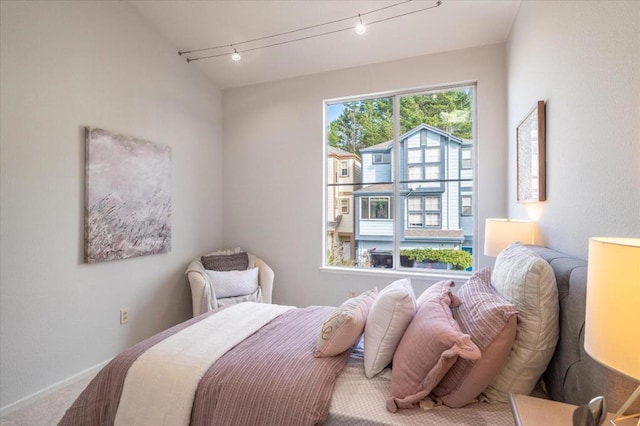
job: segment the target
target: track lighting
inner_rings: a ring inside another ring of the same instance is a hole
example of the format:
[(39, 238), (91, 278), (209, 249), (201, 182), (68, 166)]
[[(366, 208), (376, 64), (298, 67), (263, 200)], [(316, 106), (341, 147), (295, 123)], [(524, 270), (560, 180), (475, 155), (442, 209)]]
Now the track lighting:
[(361, 15), (359, 14), (358, 13), (359, 23), (355, 28), (355, 32), (360, 35), (364, 34), (366, 30), (366, 26), (365, 25), (362, 21)]
[[(362, 15), (366, 16), (371, 15), (368, 19), (367, 25), (372, 25), (414, 14), (438, 7), (442, 5), (442, 0), (436, 0), (435, 3), (406, 12), (384, 17), (377, 19), (372, 19), (373, 15), (384, 10), (398, 7), (412, 2), (412, 0), (402, 0), (396, 3), (358, 14), (354, 16), (347, 17), (278, 33), (237, 42), (230, 44), (226, 44), (198, 49), (186, 50), (182, 50), (177, 53), (180, 55), (196, 55), (201, 54), (206, 51), (210, 51), (233, 48), (233, 52), (222, 52), (204, 56), (192, 56), (186, 57), (187, 62), (191, 62), (209, 58), (228, 57), (231, 55), (231, 59), (236, 62), (241, 60), (241, 55), (234, 46), (243, 45), (241, 49), (242, 53), (249, 52), (306, 40), (314, 38), (333, 34), (354, 29), (353, 26), (331, 29), (323, 32), (290, 38), (285, 38), (297, 33), (306, 32), (313, 29), (336, 24), (352, 20), (357, 17), (359, 21), (355, 28), (355, 32), (360, 35), (364, 34), (366, 30), (366, 26), (362, 20)], [(274, 40), (268, 43), (267, 40)]]

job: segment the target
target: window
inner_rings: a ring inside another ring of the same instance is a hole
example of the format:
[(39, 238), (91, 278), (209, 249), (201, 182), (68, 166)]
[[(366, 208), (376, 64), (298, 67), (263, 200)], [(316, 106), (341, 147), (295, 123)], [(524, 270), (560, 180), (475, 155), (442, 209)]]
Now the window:
[(390, 156), (383, 153), (374, 153), (373, 156), (373, 164), (382, 164), (389, 163), (390, 161)]
[(440, 149), (438, 148), (429, 148), (425, 150), (425, 162), (434, 163), (439, 163), (440, 161)]
[(416, 163), (421, 163), (423, 162), (422, 155), (422, 150), (420, 149), (411, 149), (409, 150), (408, 151), (408, 157), (407, 161), (411, 164)]
[(461, 215), (466, 216), (471, 216), (472, 214), (472, 196), (470, 195), (462, 195), (461, 200)]
[(422, 166), (409, 166), (408, 171), (408, 180), (422, 180)]
[(340, 163), (340, 177), (348, 177), (349, 175), (349, 173), (348, 160), (341, 160)]
[(361, 200), (361, 213), (360, 218), (364, 220), (387, 220), (391, 218), (390, 213), (390, 197), (363, 197)]
[(408, 226), (413, 228), (418, 227), (423, 227), (424, 225), (423, 218), (423, 214), (421, 213), (409, 213), (408, 218)]
[[(335, 158), (337, 151), (350, 155), (347, 169), (339, 163), (340, 182), (328, 181), (332, 176), (328, 172), (325, 192), (329, 208), (325, 214), (325, 247), (329, 247), (333, 231), (339, 227), (341, 237), (350, 238), (351, 262), (332, 263), (335, 258), (327, 249), (324, 255), (325, 265), (349, 268), (382, 268), (401, 269), (409, 267), (407, 262), (400, 262), (403, 250), (428, 248), (463, 251), (473, 256), (476, 223), (473, 214), (474, 178), (473, 163), (475, 86), (467, 85), (412, 92), (400, 92), (382, 97), (367, 97), (326, 101), (326, 142)], [(336, 212), (353, 214), (352, 219), (343, 219), (337, 224), (332, 217)], [(333, 194), (340, 194), (337, 206), (333, 201)], [(467, 269), (453, 265), (452, 269)], [(428, 273), (429, 269), (424, 268), (420, 272)]]
[(343, 199), (340, 199), (340, 213), (343, 214), (348, 214), (349, 212), (349, 199), (345, 198), (341, 198)]
[(430, 196), (407, 196), (407, 228), (438, 228), (442, 225), (440, 221), (441, 215), (440, 206), (441, 201), (440, 196)]
[(464, 169), (471, 169), (472, 167), (472, 153), (471, 148), (463, 148), (461, 152), (462, 157), (461, 158), (461, 167)]

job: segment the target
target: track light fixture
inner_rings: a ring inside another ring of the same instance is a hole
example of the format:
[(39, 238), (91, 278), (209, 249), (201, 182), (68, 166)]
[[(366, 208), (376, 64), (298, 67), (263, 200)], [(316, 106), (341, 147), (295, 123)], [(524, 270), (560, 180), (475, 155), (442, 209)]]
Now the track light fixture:
[[(189, 62), (205, 59), (230, 56), (232, 60), (238, 62), (241, 58), (241, 53), (248, 52), (305, 40), (354, 29), (354, 26), (330, 30), (324, 32), (285, 40), (237, 50), (236, 46), (244, 45), (305, 31), (312, 29), (350, 20), (357, 18), (359, 22), (355, 28), (355, 32), (360, 35), (364, 34), (367, 29), (361, 17), (387, 9), (394, 8), (403, 4), (412, 2), (412, 0), (404, 0), (397, 3), (363, 13), (335, 20), (288, 31), (243, 41), (235, 43), (197, 49), (179, 51), (178, 55), (198, 55), (200, 52), (233, 48), (232, 52), (226, 52), (203, 56), (188, 57), (185, 59)], [(434, 4), (411, 11), (370, 21), (366, 25), (371, 25), (436, 8), (442, 5), (442, 0), (436, 0)]]
[(241, 60), (241, 56), (236, 49), (237, 48), (233, 48), (234, 51), (233, 52), (231, 56), (231, 59), (236, 62)]
[(366, 30), (366, 27), (362, 21), (361, 15), (359, 14), (358, 13), (359, 23), (355, 28), (355, 32), (360, 35), (364, 34)]

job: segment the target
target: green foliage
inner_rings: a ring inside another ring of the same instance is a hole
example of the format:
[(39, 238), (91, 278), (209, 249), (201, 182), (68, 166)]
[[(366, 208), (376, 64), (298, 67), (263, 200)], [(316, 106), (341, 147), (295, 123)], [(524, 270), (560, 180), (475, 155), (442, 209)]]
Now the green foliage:
[[(344, 103), (344, 109), (340, 116), (329, 124), (328, 135), (330, 145), (357, 154), (361, 149), (384, 142), (392, 140), (393, 136), (392, 121), (393, 123), (392, 98), (377, 98)], [(400, 117), (401, 135), (422, 124), (426, 124), (443, 130), (463, 139), (471, 139), (472, 135), (471, 108), (471, 89), (461, 89), (424, 95), (408, 96), (400, 98)]]
[(464, 270), (468, 268), (472, 265), (472, 257), (470, 253), (462, 250), (446, 249), (415, 248), (413, 249), (402, 249), (400, 252), (401, 256), (406, 256), (407, 258), (416, 262), (437, 262), (450, 264), (457, 270)]

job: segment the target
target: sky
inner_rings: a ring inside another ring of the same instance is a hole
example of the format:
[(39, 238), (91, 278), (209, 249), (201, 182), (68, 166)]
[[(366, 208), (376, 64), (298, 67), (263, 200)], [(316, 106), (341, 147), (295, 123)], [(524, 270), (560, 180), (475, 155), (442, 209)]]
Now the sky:
[(332, 104), (327, 106), (327, 125), (336, 119), (337, 119), (344, 109), (344, 104)]

